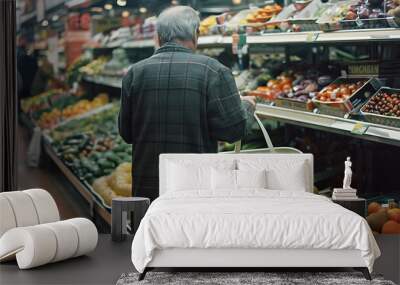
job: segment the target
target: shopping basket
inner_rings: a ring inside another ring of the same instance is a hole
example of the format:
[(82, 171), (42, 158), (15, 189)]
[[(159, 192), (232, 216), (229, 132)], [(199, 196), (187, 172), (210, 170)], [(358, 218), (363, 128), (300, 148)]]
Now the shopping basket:
[(272, 153), (291, 154), (298, 154), (303, 152), (295, 148), (289, 147), (274, 147), (272, 143), (271, 139), (268, 133), (263, 124), (257, 115), (254, 112), (254, 117), (260, 128), (267, 144), (267, 148), (258, 149), (246, 150), (241, 150), (241, 141), (239, 141), (235, 142), (234, 154), (235, 153)]

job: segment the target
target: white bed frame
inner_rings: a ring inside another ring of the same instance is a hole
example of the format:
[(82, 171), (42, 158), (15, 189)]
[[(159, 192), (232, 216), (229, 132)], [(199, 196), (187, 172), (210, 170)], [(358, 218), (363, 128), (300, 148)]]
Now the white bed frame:
[[(141, 281), (145, 276), (146, 272), (154, 268), (177, 268), (198, 267), (214, 268), (218, 267), (227, 268), (238, 268), (302, 267), (316, 267), (320, 268), (324, 267), (328, 268), (337, 267), (352, 267), (363, 272), (366, 279), (371, 280), (369, 272), (359, 250), (340, 250), (318, 249), (251, 249), (245, 248), (241, 249), (235, 248), (217, 249), (169, 248), (155, 251), (153, 258), (139, 278)], [(209, 159), (211, 164), (213, 160), (224, 159), (250, 158), (251, 157), (256, 158), (261, 156), (273, 159), (282, 159), (305, 160), (307, 169), (308, 183), (307, 191), (313, 192), (313, 156), (310, 154), (162, 154), (160, 157), (160, 183), (159, 187), (160, 195), (166, 192), (165, 186), (168, 178), (167, 173), (167, 162), (173, 160), (184, 160)]]

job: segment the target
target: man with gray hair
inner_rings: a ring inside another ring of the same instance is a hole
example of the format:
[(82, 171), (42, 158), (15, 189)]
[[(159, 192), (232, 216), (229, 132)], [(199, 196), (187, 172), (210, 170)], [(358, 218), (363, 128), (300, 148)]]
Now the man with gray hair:
[(231, 71), (216, 60), (212, 58), (194, 53), (197, 46), (198, 32), (200, 20), (195, 10), (187, 6), (177, 6), (164, 10), (158, 17), (156, 28), (156, 50), (153, 56), (132, 65), (122, 82), (121, 107), (119, 118), (119, 132), (123, 139), (128, 143), (132, 144), (133, 152), (132, 162), (133, 188), (133, 196), (149, 197), (153, 200), (158, 197), (158, 158), (161, 153), (214, 153), (218, 151), (217, 141), (234, 142), (243, 138), (248, 131), (255, 103), (253, 97), (240, 97)]

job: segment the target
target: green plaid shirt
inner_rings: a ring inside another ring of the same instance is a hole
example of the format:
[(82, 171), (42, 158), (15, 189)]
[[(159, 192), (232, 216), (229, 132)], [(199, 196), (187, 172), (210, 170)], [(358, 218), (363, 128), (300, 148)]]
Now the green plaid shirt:
[(233, 142), (243, 138), (248, 129), (246, 121), (249, 116), (246, 110), (250, 106), (241, 102), (235, 82), (230, 70), (214, 59), (203, 55), (195, 54), (189, 49), (174, 43), (168, 43), (157, 50), (154, 55), (133, 65), (123, 80), (121, 99), (121, 108), (119, 116), (119, 132), (123, 139), (133, 147), (133, 196), (140, 196), (155, 199), (158, 195), (158, 160), (160, 153), (217, 153), (217, 141)]

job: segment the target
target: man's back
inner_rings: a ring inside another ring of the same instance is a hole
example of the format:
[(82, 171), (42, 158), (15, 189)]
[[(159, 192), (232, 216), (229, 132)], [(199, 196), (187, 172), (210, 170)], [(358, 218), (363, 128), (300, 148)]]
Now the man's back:
[(217, 151), (217, 141), (222, 140), (231, 142), (242, 138), (246, 128), (246, 114), (239, 97), (236, 86), (230, 71), (215, 60), (207, 57), (195, 54), (189, 49), (174, 43), (168, 43), (159, 49), (152, 57), (133, 65), (123, 82), (120, 119), (120, 134), (127, 142), (132, 143), (133, 151), (133, 195), (138, 196), (145, 196), (153, 199), (158, 196), (158, 156), (162, 153), (205, 153)]

